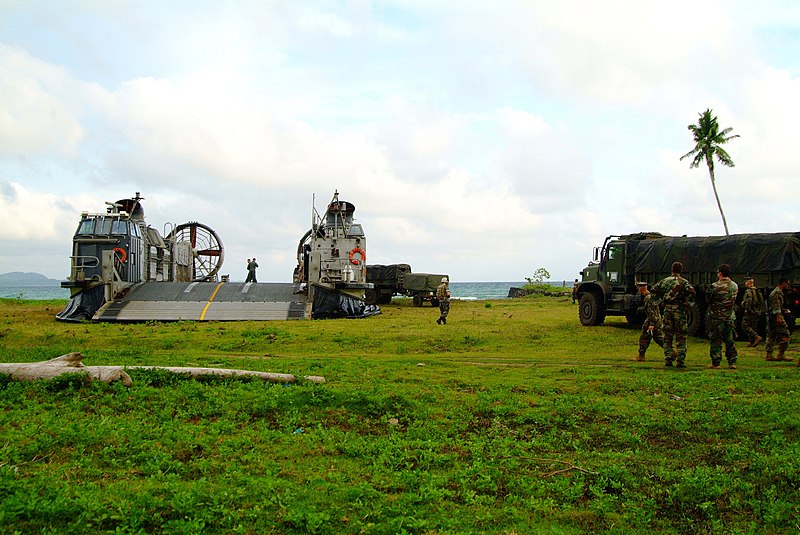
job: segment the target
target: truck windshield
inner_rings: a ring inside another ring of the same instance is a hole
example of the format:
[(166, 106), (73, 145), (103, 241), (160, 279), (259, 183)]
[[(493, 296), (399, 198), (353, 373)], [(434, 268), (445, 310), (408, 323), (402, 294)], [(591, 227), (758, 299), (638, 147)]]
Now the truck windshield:
[(619, 244), (615, 245), (611, 245), (608, 249), (606, 267), (608, 281), (612, 283), (620, 283), (620, 272), (622, 271), (624, 256), (624, 246)]

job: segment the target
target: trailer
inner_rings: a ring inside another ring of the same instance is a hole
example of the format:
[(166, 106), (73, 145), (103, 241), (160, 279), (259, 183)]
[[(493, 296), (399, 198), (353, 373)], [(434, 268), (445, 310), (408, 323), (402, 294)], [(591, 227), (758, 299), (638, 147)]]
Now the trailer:
[(706, 292), (717, 279), (717, 267), (725, 262), (731, 266), (731, 278), (740, 285), (739, 303), (744, 291), (744, 279), (751, 276), (766, 299), (781, 277), (789, 278), (791, 284), (786, 293), (788, 309), (787, 320), (791, 328), (800, 310), (800, 233), (767, 233), (704, 237), (666, 236), (656, 232), (642, 232), (634, 234), (608, 236), (602, 246), (594, 249), (593, 261), (580, 272), (582, 279), (576, 292), (579, 302), (579, 318), (584, 327), (602, 324), (607, 316), (625, 316), (629, 322), (637, 323), (642, 319), (641, 300), (635, 282), (654, 283), (670, 275), (672, 262), (679, 261), (684, 265), (682, 274), (695, 288), (698, 295), (687, 314), (689, 334), (700, 334), (703, 329), (706, 307)]
[(413, 273), (409, 264), (394, 264), (388, 265), (374, 264), (367, 266), (367, 282), (371, 283), (374, 287), (365, 291), (365, 299), (367, 304), (387, 304), (391, 302), (392, 297), (397, 295), (411, 297), (413, 305), (419, 307), (426, 301), (430, 302), (433, 307), (438, 306), (439, 302), (436, 296), (436, 291), (443, 278), (448, 275), (424, 273)]

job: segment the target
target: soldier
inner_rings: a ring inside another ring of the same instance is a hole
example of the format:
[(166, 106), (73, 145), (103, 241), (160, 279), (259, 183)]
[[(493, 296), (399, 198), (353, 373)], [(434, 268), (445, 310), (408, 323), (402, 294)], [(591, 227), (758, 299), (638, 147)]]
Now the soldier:
[(572, 303), (575, 304), (577, 299), (579, 283), (578, 279), (575, 279), (574, 282), (572, 292)]
[(662, 325), (662, 318), (657, 304), (648, 290), (648, 286), (646, 282), (638, 282), (637, 285), (639, 292), (643, 299), (643, 305), (646, 316), (642, 326), (639, 342), (638, 356), (631, 359), (633, 361), (644, 361), (646, 352), (650, 344), (651, 340), (655, 340), (658, 345), (663, 348), (664, 343)]
[[(785, 356), (785, 352), (787, 348), (790, 337), (784, 315), (784, 292), (789, 285), (789, 280), (785, 277), (781, 277), (777, 286), (769, 295), (769, 329), (766, 347), (766, 361), (792, 361), (792, 358)], [(773, 358), (773, 349), (776, 344), (778, 345), (778, 356)]]
[[(673, 367), (673, 360), (677, 360), (676, 367), (685, 368), (685, 362), (687, 347), (687, 311), (696, 294), (694, 287), (680, 275), (684, 266), (677, 261), (672, 264), (672, 275), (663, 279), (654, 285), (652, 290), (655, 295), (661, 298), (664, 306), (664, 311), (662, 318), (663, 323), (665, 367)], [(673, 353), (673, 337), (675, 341), (675, 350)]]
[(256, 276), (256, 270), (258, 266), (257, 262), (255, 257), (253, 257), (252, 261), (248, 263), (248, 280), (245, 282), (250, 282), (257, 283)]
[(247, 271), (248, 273), (245, 281), (246, 283), (251, 282), (251, 278), (252, 274), (251, 269), (251, 259), (247, 258)]
[(448, 286), (448, 278), (444, 276), (441, 280), (441, 284), (437, 288), (436, 297), (439, 302), (440, 313), (440, 317), (436, 320), (437, 324), (446, 324), (447, 323), (446, 319), (450, 308), (450, 299), (451, 295)]
[(764, 301), (763, 296), (757, 288), (753, 278), (749, 276), (745, 281), (746, 288), (742, 302), (743, 317), (741, 323), (742, 330), (748, 337), (749, 342), (748, 347), (757, 347), (764, 339), (757, 333), (758, 323), (762, 314), (764, 313)]
[(725, 344), (725, 355), (730, 369), (736, 369), (737, 352), (735, 345), (735, 304), (738, 291), (738, 285), (730, 279), (730, 264), (721, 264), (718, 268), (718, 281), (712, 284), (707, 293), (708, 312), (710, 347), (711, 369), (719, 369), (722, 356), (722, 345)]

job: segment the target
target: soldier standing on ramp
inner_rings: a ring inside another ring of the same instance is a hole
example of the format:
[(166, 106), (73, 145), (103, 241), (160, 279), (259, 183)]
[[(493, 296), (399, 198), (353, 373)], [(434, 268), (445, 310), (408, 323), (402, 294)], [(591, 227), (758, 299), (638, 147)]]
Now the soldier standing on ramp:
[(730, 279), (730, 264), (721, 264), (718, 268), (718, 281), (712, 284), (707, 294), (707, 300), (709, 307), (709, 328), (711, 369), (719, 369), (722, 356), (722, 345), (725, 344), (725, 355), (730, 369), (736, 369), (737, 352), (735, 346), (735, 304), (738, 291), (738, 285)]
[(256, 270), (258, 266), (257, 262), (255, 257), (253, 257), (252, 261), (248, 261), (248, 276), (246, 282), (257, 283), (256, 274)]
[(662, 349), (664, 342), (662, 324), (662, 317), (658, 307), (651, 294), (648, 290), (648, 286), (646, 282), (637, 282), (636, 284), (643, 299), (643, 305), (646, 316), (642, 326), (639, 342), (638, 356), (631, 359), (633, 361), (644, 361), (646, 352), (652, 339), (659, 345)]
[[(663, 320), (665, 367), (673, 367), (673, 360), (677, 360), (676, 367), (685, 368), (685, 361), (687, 349), (687, 311), (696, 294), (694, 287), (684, 278), (680, 275), (683, 268), (682, 263), (676, 261), (671, 266), (672, 275), (661, 280), (653, 286), (653, 293), (661, 298), (664, 306)], [(673, 337), (675, 341), (675, 350), (677, 354), (673, 354)]]

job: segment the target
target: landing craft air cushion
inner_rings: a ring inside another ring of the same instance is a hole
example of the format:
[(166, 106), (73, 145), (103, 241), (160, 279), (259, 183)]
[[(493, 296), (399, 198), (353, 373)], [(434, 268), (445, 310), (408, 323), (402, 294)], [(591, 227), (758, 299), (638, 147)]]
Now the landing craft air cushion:
[[(295, 319), (333, 317), (361, 317), (379, 313), (379, 309), (364, 304), (364, 290), (370, 287), (362, 273), (366, 254), (366, 239), (360, 225), (353, 222), (354, 205), (339, 200), (337, 191), (322, 218), (313, 210), (312, 230), (307, 235), (308, 254), (300, 258), (293, 283), (232, 283), (219, 274), (224, 258), (224, 246), (216, 232), (204, 224), (193, 222), (177, 225), (165, 224), (165, 237), (146, 223), (139, 192), (134, 197), (110, 203), (106, 213), (83, 213), (73, 240), (70, 275), (61, 285), (71, 291), (70, 302), (55, 318), (62, 321), (141, 321), (214, 320), (221, 321)], [(343, 256), (338, 252), (342, 246), (347, 247)]]

